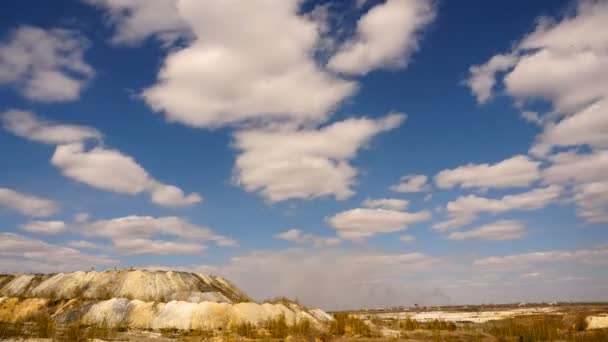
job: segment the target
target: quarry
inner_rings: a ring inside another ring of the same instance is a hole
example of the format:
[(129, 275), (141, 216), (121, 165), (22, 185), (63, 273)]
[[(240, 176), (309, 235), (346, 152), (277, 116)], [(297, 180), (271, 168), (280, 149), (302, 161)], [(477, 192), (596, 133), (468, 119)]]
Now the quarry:
[(328, 313), (320, 309), (308, 308), (294, 301), (282, 298), (261, 303), (255, 301), (228, 280), (218, 276), (197, 273), (137, 270), (107, 270), (53, 274), (0, 274), (0, 340), (66, 341), (105, 340), (164, 341), (182, 340), (189, 341), (238, 341), (242, 340), (293, 341), (389, 341), (407, 339), (416, 341), (520, 341), (519, 337), (526, 337), (525, 341), (608, 341), (608, 306), (601, 304), (548, 304), (446, 307), (367, 310)]

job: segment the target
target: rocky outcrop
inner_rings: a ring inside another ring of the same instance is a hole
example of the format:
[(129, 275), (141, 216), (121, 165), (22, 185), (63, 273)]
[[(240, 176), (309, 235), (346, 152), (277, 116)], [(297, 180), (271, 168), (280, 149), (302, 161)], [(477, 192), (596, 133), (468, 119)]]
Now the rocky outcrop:
[(0, 321), (18, 322), (27, 320), (38, 314), (49, 315), (57, 324), (68, 324), (77, 320), (84, 324), (128, 327), (135, 329), (215, 329), (237, 323), (248, 322), (257, 325), (264, 321), (284, 316), (289, 325), (305, 319), (316, 325), (322, 325), (333, 318), (319, 309), (308, 310), (297, 304), (288, 302), (260, 304), (252, 301), (248, 296), (228, 281), (220, 277), (201, 274), (180, 272), (111, 270), (101, 272), (83, 272), (30, 275), (0, 275)]

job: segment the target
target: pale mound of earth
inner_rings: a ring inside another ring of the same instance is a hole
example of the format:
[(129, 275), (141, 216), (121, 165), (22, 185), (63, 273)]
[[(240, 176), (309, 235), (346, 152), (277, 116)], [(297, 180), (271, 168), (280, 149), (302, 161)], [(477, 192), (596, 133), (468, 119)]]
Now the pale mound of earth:
[(123, 270), (108, 270), (101, 272), (83, 272), (47, 274), (0, 275), (0, 296), (12, 297), (74, 299), (72, 298), (99, 299), (122, 298), (167, 302), (173, 300), (193, 302), (213, 301), (232, 303), (252, 300), (249, 297), (228, 281), (220, 277), (201, 274), (181, 272), (146, 271), (140, 270), (129, 271)]
[(521, 316), (545, 314), (559, 314), (557, 309), (553, 307), (537, 307), (535, 308), (528, 308), (504, 310), (477, 311), (473, 312), (428, 311), (418, 312), (408, 311), (359, 314), (355, 314), (361, 318), (370, 319), (374, 318), (381, 319), (411, 319), (420, 322), (428, 322), (436, 320), (448, 321), (458, 323), (466, 322), (475, 323), (483, 323), (496, 320), (501, 320)]
[(294, 303), (267, 303), (261, 304), (254, 302), (242, 291), (225, 279), (217, 276), (182, 272), (109, 270), (101, 272), (82, 272), (51, 274), (0, 275), (0, 321), (9, 322), (25, 321), (40, 313), (48, 315), (57, 323), (64, 324), (79, 321), (85, 324), (138, 329), (158, 329), (169, 328), (185, 330), (192, 329), (215, 329), (242, 322), (256, 324), (283, 316), (290, 325), (305, 319), (316, 325), (322, 325), (332, 320), (331, 316), (319, 309), (307, 309)]
[(587, 329), (599, 329), (608, 328), (608, 314), (602, 314), (604, 315), (590, 316), (586, 318), (587, 324)]

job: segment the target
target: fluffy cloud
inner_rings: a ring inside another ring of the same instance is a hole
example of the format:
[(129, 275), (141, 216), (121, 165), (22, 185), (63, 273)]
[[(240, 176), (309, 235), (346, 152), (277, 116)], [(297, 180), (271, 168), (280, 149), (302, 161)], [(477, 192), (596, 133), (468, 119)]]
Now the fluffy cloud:
[(133, 195), (144, 192), (149, 193), (153, 202), (161, 206), (170, 207), (188, 206), (202, 201), (201, 196), (195, 193), (185, 195), (182, 190), (172, 185), (163, 184), (153, 178), (131, 157), (123, 154), (119, 151), (96, 146), (87, 151), (82, 143), (58, 145), (51, 160), (52, 164), (61, 170), (65, 176), (86, 184), (100, 189)]
[(427, 181), (428, 177), (424, 175), (406, 175), (401, 178), (400, 183), (395, 185), (391, 186), (391, 190), (396, 192), (405, 193), (422, 192), (428, 189)]
[(40, 118), (30, 111), (16, 110), (10, 110), (0, 115), (0, 118), (3, 124), (4, 129), (16, 135), (31, 140), (51, 144), (60, 144), (78, 142), (88, 139), (101, 139), (102, 136), (100, 132), (93, 128), (85, 126), (77, 125), (61, 124)]
[(56, 213), (60, 210), (60, 204), (52, 200), (34, 196), (29, 194), (20, 193), (14, 190), (6, 188), (0, 188), (0, 206), (4, 206), (19, 213), (27, 216), (42, 217), (50, 216)]
[(363, 201), (362, 204), (364, 207), (371, 208), (378, 208), (392, 210), (402, 210), (406, 209), (409, 204), (409, 201), (400, 199), (387, 198), (373, 199), (368, 198)]
[(495, 164), (468, 164), (454, 169), (444, 170), (438, 173), (434, 179), (437, 186), (444, 189), (459, 186), (463, 188), (479, 188), (483, 189), (494, 188), (504, 188), (528, 186), (536, 180), (540, 178), (540, 173), (539, 169), (540, 163), (522, 155), (518, 155), (511, 158), (507, 159)]
[[(343, 100), (355, 92), (357, 84), (336, 77), (320, 68), (314, 59), (314, 54), (319, 38), (317, 24), (304, 15), (300, 15), (300, 0), (275, 1), (267, 0), (253, 2), (184, 0), (177, 3), (179, 12), (197, 37), (185, 48), (171, 52), (164, 61), (157, 83), (144, 91), (142, 95), (149, 106), (155, 110), (164, 112), (169, 120), (197, 127), (213, 127), (247, 121), (285, 120), (295, 122), (317, 122), (325, 120), (328, 114)], [(255, 30), (244, 29), (255, 26)]]
[(571, 116), (566, 118), (555, 124), (548, 125), (545, 129), (543, 133), (538, 136), (535, 143), (530, 152), (535, 155), (544, 156), (555, 146), (569, 146), (586, 145), (595, 149), (604, 149), (608, 148), (608, 111), (608, 97), (592, 104)]
[(51, 235), (55, 235), (63, 233), (66, 229), (66, 224), (62, 221), (33, 221), (27, 223), (20, 226), (21, 229), (34, 233), (46, 234)]
[(191, 33), (188, 25), (182, 18), (177, 8), (177, 0), (83, 0), (90, 4), (101, 8), (107, 11), (109, 15), (109, 23), (115, 28), (116, 32), (112, 39), (112, 43), (119, 44), (134, 45), (140, 43), (149, 37), (153, 36), (160, 40), (165, 46), (169, 45), (175, 41), (178, 37), (189, 37)]
[[(535, 30), (523, 38), (515, 47), (511, 57), (495, 57), (486, 64), (472, 68), (472, 71), (483, 69), (502, 71), (508, 71), (503, 79), (508, 94), (523, 100), (529, 98), (542, 98), (552, 102), (555, 111), (568, 114), (608, 95), (607, 79), (608, 51), (606, 44), (608, 36), (602, 29), (608, 17), (608, 4), (601, 1), (592, 1), (580, 0), (575, 12), (559, 21), (549, 18), (541, 18)], [(479, 98), (488, 98), (490, 94), (488, 87), (471, 88)], [(475, 75), (473, 71), (470, 84), (475, 84)], [(495, 61), (502, 58), (501, 63)], [(493, 82), (485, 82), (491, 86)]]
[(454, 240), (474, 239), (495, 241), (504, 240), (513, 240), (522, 238), (526, 233), (525, 226), (521, 223), (517, 221), (512, 221), (504, 220), (488, 224), (475, 229), (461, 232), (453, 232), (448, 237), (449, 239)]
[[(574, 11), (559, 20), (548, 18), (540, 18), (534, 31), (522, 38), (509, 54), (500, 54), (493, 57), (485, 64), (471, 67), (471, 75), (467, 83), (480, 102), (484, 102), (491, 98), (493, 85), (500, 82), (504, 87), (507, 94), (515, 98), (525, 119), (544, 124), (544, 130), (531, 150), (532, 155), (546, 156), (554, 146), (588, 145), (593, 148), (607, 148), (608, 144), (605, 132), (608, 124), (606, 105), (608, 98), (608, 36), (603, 29), (608, 18), (608, 4), (604, 1), (579, 0)], [(535, 101), (541, 99), (551, 104), (552, 109), (546, 116), (534, 111), (525, 110), (527, 100)], [(497, 72), (504, 72), (503, 78), (497, 81)]]
[[(99, 220), (82, 224), (78, 232), (88, 236), (101, 237), (111, 239), (118, 252), (122, 254), (190, 254), (200, 252), (207, 248), (200, 243), (211, 241), (220, 246), (233, 247), (239, 245), (236, 241), (215, 233), (208, 228), (196, 225), (178, 217), (127, 216), (108, 220)], [(155, 237), (171, 237), (183, 240), (184, 241), (172, 241), (153, 239)]]
[(597, 151), (597, 152), (582, 154), (571, 152), (565, 152), (552, 155), (549, 159), (552, 164), (543, 171), (543, 177), (545, 182), (551, 184), (557, 184), (570, 186), (574, 195), (573, 200), (578, 206), (577, 214), (590, 223), (608, 223), (608, 151)]
[(362, 208), (357, 208), (338, 213), (327, 219), (328, 223), (337, 230), (337, 235), (344, 239), (356, 241), (360, 241), (380, 233), (389, 233), (405, 230), (409, 225), (427, 220), (431, 217), (430, 213), (426, 211), (411, 213), (393, 210)]
[(532, 190), (527, 192), (511, 195), (507, 195), (499, 199), (486, 198), (473, 195), (462, 196), (453, 201), (449, 202), (446, 207), (446, 211), (449, 217), (446, 221), (440, 222), (433, 225), (434, 229), (442, 231), (457, 228), (473, 222), (481, 213), (489, 213), (494, 215), (514, 210), (535, 210), (543, 208), (553, 202), (557, 201), (563, 189), (557, 185), (552, 185), (547, 187)]
[(198, 193), (185, 194), (183, 190), (173, 185), (165, 184), (156, 180), (131, 157), (123, 154), (119, 151), (98, 146), (85, 150), (84, 140), (95, 139), (100, 143), (102, 134), (95, 129), (87, 126), (62, 124), (43, 119), (28, 111), (11, 110), (0, 115), (5, 129), (17, 135), (27, 139), (52, 144), (60, 144), (56, 148), (51, 160), (52, 164), (60, 169), (64, 175), (78, 181), (100, 189), (133, 195), (145, 192), (149, 194), (153, 202), (164, 207), (180, 207), (192, 205), (202, 201), (202, 197)]
[(10, 233), (0, 233), (0, 272), (44, 272), (71, 271), (87, 269), (93, 266), (110, 266), (118, 264), (118, 261), (105, 255), (99, 255), (85, 254), (71, 248), (46, 243), (42, 241), (29, 238), (21, 235)]
[(71, 101), (78, 98), (82, 89), (95, 72), (83, 59), (83, 55), (88, 43), (84, 38), (72, 31), (63, 29), (44, 30), (36, 27), (28, 26), (21, 26), (14, 30), (8, 40), (0, 43), (0, 84), (12, 84), (24, 96), (31, 100), (45, 102)]
[(406, 66), (411, 55), (417, 49), (421, 30), (427, 26), (435, 17), (435, 13), (432, 1), (422, 0), (387, 0), (386, 2), (375, 6), (362, 16), (357, 23), (356, 36), (342, 45), (337, 52), (328, 62), (328, 68), (338, 72), (350, 74), (365, 74), (376, 68), (400, 68)]
[(275, 238), (284, 240), (294, 242), (298, 244), (311, 244), (317, 247), (328, 246), (338, 245), (341, 241), (339, 238), (323, 237), (312, 234), (307, 234), (302, 231), (298, 229), (291, 229), (282, 233), (281, 233), (274, 236)]
[(236, 133), (234, 146), (241, 151), (236, 161), (235, 172), (235, 181), (249, 191), (259, 191), (270, 203), (295, 198), (309, 199), (324, 196), (333, 195), (338, 199), (345, 199), (353, 194), (352, 186), (358, 171), (348, 161), (355, 157), (358, 150), (365, 146), (374, 135), (396, 128), (405, 120), (405, 115), (394, 113), (380, 119), (353, 118), (331, 124), (318, 129), (295, 129), (287, 128), (253, 129), (243, 130)]
[(471, 90), (476, 97), (479, 103), (487, 103), (492, 97), (493, 89), (496, 83), (496, 73), (505, 71), (514, 66), (517, 61), (516, 57), (512, 55), (495, 55), (488, 62), (482, 65), (472, 66), (469, 71), (471, 75), (470, 76), (466, 83), (471, 89)]

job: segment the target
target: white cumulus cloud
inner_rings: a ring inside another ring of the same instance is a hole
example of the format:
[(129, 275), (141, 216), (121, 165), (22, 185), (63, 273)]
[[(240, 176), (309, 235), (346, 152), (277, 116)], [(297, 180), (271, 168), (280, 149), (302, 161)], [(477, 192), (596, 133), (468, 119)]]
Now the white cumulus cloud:
[(338, 236), (344, 239), (356, 241), (362, 241), (377, 234), (397, 232), (407, 229), (409, 225), (424, 221), (430, 219), (431, 215), (428, 211), (423, 211), (411, 213), (393, 210), (364, 208), (357, 208), (337, 213), (326, 220), (337, 232)]
[(518, 155), (494, 164), (469, 164), (452, 169), (443, 170), (436, 175), (434, 179), (438, 187), (445, 189), (452, 188), (458, 186), (465, 188), (479, 188), (483, 189), (494, 188), (500, 188), (521, 187), (528, 186), (541, 177), (539, 169), (540, 162), (534, 161), (526, 156)]
[[(110, 239), (118, 252), (122, 254), (191, 254), (201, 252), (207, 248), (201, 244), (210, 241), (219, 246), (232, 247), (239, 246), (237, 241), (215, 233), (208, 228), (191, 223), (181, 218), (172, 216), (164, 217), (138, 216), (128, 216), (106, 220), (99, 220), (85, 223), (80, 225), (78, 232), (87, 236), (100, 237)], [(178, 240), (167, 240), (167, 238), (176, 239)]]
[(525, 227), (520, 221), (502, 220), (485, 225), (471, 230), (459, 232), (452, 232), (448, 237), (449, 239), (454, 240), (474, 239), (496, 241), (521, 239), (526, 233)]
[(331, 195), (338, 199), (345, 199), (353, 194), (352, 188), (358, 171), (349, 162), (375, 135), (398, 127), (405, 119), (405, 115), (393, 113), (381, 119), (353, 118), (344, 120), (316, 129), (293, 129), (289, 128), (263, 129), (247, 129), (235, 133), (235, 147), (242, 152), (237, 157), (235, 168), (235, 181), (249, 192), (260, 191), (264, 198), (271, 202), (276, 202), (294, 198), (309, 199)]
[(65, 176), (99, 189), (134, 195), (144, 192), (149, 193), (153, 202), (159, 205), (167, 207), (175, 207), (188, 206), (202, 201), (202, 197), (196, 193), (186, 194), (180, 189), (172, 185), (163, 184), (150, 176), (132, 157), (122, 154), (120, 151), (98, 147), (86, 150), (82, 143), (58, 145), (50, 162), (59, 169)]
[(84, 61), (84, 53), (88, 45), (87, 40), (71, 30), (61, 29), (54, 29), (46, 30), (31, 26), (20, 26), (12, 32), (8, 40), (0, 42), (0, 84), (8, 84), (13, 86), (25, 97), (31, 100), (45, 102), (53, 102), (70, 101), (78, 99), (83, 88), (94, 73), (92, 67)]
[(435, 17), (434, 2), (429, 0), (389, 0), (373, 7), (358, 20), (355, 37), (345, 42), (329, 60), (328, 67), (332, 70), (348, 74), (365, 74), (374, 69), (381, 68), (395, 69), (405, 67), (409, 60), (412, 53), (418, 49), (421, 32)]
[(83, 0), (85, 2), (105, 10), (109, 16), (109, 22), (115, 29), (115, 34), (112, 38), (112, 42), (116, 44), (131, 45), (139, 44), (149, 37), (153, 36), (161, 41), (166, 47), (179, 38), (191, 36), (190, 28), (183, 19), (177, 8), (177, 0)]
[(275, 1), (265, 0), (255, 2), (182, 0), (176, 4), (180, 14), (193, 31), (196, 37), (187, 47), (169, 52), (158, 75), (158, 82), (144, 91), (142, 95), (149, 106), (157, 111), (164, 112), (168, 120), (196, 127), (213, 127), (251, 121), (283, 120), (303, 123), (323, 121), (338, 104), (354, 93), (357, 87), (355, 82), (340, 79), (319, 67), (313, 57), (319, 38), (318, 25), (306, 16), (300, 14), (300, 0)]
[(53, 235), (61, 234), (66, 231), (66, 224), (62, 221), (33, 221), (24, 224), (19, 227), (22, 229), (34, 233)]
[(10, 110), (1, 114), (0, 118), (3, 124), (4, 129), (16, 135), (31, 140), (51, 144), (60, 144), (78, 142), (88, 139), (101, 139), (102, 135), (98, 130), (87, 126), (78, 125), (62, 124), (46, 120), (29, 111), (19, 110)]
[(432, 228), (442, 231), (457, 228), (473, 222), (481, 213), (488, 213), (494, 215), (514, 210), (535, 210), (543, 208), (552, 203), (558, 200), (562, 192), (563, 188), (557, 185), (552, 185), (544, 188), (540, 188), (517, 194), (507, 195), (497, 199), (482, 197), (474, 195), (461, 196), (447, 204), (445, 210), (448, 216), (447, 220), (434, 224)]
[(427, 191), (429, 187), (427, 183), (428, 177), (425, 175), (406, 175), (401, 178), (400, 183), (392, 186), (390, 189), (395, 192), (406, 193), (411, 193)]
[(39, 197), (29, 194), (21, 193), (9, 188), (0, 188), (0, 205), (27, 216), (42, 217), (50, 216), (58, 212), (61, 206), (58, 202), (48, 199)]

